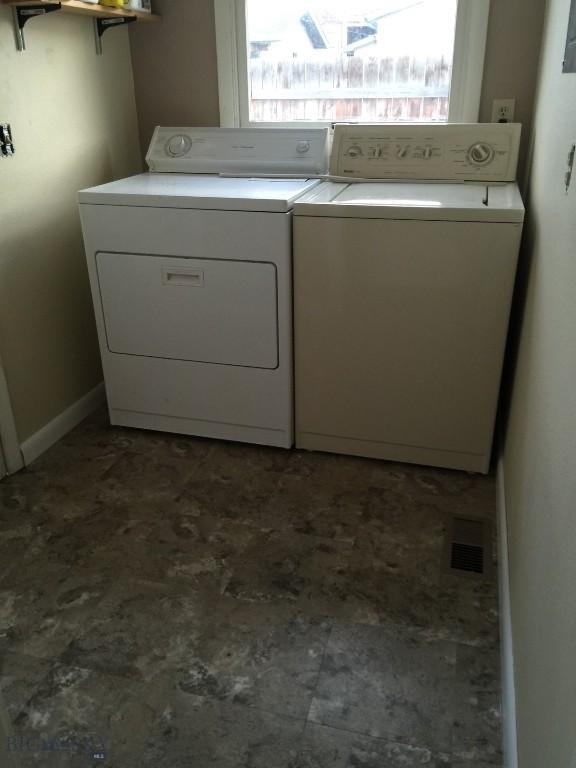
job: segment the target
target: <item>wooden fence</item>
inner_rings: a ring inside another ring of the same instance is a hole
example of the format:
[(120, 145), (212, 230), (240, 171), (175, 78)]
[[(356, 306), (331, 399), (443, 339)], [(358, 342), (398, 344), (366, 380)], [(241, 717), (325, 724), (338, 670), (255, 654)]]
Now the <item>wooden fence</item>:
[(444, 58), (432, 59), (345, 56), (328, 60), (269, 60), (265, 58), (252, 59), (249, 68), (252, 120), (259, 121), (330, 120), (354, 119), (381, 120), (443, 121), (447, 119), (451, 71), (451, 63)]

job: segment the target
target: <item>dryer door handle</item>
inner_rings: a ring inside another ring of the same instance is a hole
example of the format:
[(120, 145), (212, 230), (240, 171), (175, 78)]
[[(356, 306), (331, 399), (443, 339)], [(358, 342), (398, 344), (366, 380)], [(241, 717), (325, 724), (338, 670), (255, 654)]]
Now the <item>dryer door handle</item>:
[(178, 267), (162, 267), (162, 283), (166, 285), (190, 287), (204, 287), (204, 270), (196, 268)]

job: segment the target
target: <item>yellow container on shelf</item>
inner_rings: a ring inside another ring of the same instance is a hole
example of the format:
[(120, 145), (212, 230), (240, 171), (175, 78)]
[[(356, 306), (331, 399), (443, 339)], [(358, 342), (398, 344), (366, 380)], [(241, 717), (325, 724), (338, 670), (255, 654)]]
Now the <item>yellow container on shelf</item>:
[(105, 6), (109, 6), (119, 8), (124, 8), (128, 6), (130, 0), (100, 0), (100, 4)]

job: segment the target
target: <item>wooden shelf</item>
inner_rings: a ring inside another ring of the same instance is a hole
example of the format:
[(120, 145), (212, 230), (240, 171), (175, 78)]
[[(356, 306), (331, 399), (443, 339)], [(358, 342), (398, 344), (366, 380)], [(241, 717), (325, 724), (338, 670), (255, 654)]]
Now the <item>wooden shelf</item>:
[[(126, 10), (102, 5), (83, 2), (80, 0), (61, 0), (61, 10), (64, 12), (89, 16), (95, 18), (132, 17), (136, 17), (139, 22), (158, 22), (162, 19), (158, 15), (130, 9)], [(4, 4), (15, 6), (38, 5), (49, 5), (51, 0), (1, 0)]]

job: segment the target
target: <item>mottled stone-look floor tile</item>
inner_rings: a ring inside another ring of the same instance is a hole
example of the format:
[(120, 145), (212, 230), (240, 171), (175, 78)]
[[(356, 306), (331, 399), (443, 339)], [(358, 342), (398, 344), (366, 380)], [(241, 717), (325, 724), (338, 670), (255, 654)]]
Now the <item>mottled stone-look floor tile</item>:
[[(145, 741), (158, 715), (145, 701), (147, 691), (133, 682), (115, 678), (90, 670), (55, 664), (47, 674), (34, 694), (14, 721), (14, 735), (17, 739), (16, 746), (20, 745), (18, 755), (23, 767), (36, 766), (43, 768), (72, 768), (114, 763), (119, 766), (137, 765), (135, 759), (144, 752)], [(93, 759), (93, 750), (105, 753), (106, 761)]]
[(411, 501), (407, 485), (407, 476), (398, 466), (366, 459), (323, 454), (293, 452), (279, 480), (278, 487), (270, 502), (262, 512), (261, 520), (273, 529), (280, 530), (288, 529), (301, 533), (336, 539), (351, 543), (367, 532), (366, 542), (373, 540), (368, 529), (371, 522), (385, 521), (388, 530), (392, 530), (394, 522), (400, 523), (408, 511), (413, 512)]
[(457, 640), (467, 645), (493, 647), (499, 644), (499, 605), (497, 576), (494, 572), (491, 578), (455, 574), (442, 574), (439, 586), (440, 591), (454, 594), (454, 614), (457, 619), (460, 630)]
[(244, 443), (221, 441), (207, 441), (211, 448), (208, 459), (203, 468), (202, 476), (225, 480), (237, 480), (242, 479), (249, 483), (252, 482), (264, 485), (271, 483), (273, 485), (291, 464), (294, 458), (292, 451), (273, 447), (266, 447)]
[[(301, 604), (307, 609), (336, 617), (341, 621), (354, 624), (387, 625), (391, 622), (417, 629), (425, 636), (440, 639), (454, 639), (459, 635), (460, 629), (454, 606), (454, 593), (440, 590), (436, 583), (404, 576), (396, 572), (394, 561), (377, 565), (362, 553), (353, 553), (342, 568), (323, 571), (322, 580), (315, 580)], [(410, 600), (405, 599), (410, 593)]]
[(463, 764), (476, 762), (498, 765), (502, 764), (501, 739), (500, 687), (500, 660), (498, 647), (484, 648), (458, 646), (457, 655), (455, 698), (461, 702), (456, 713), (452, 744), (452, 752), (455, 758)]
[(491, 763), (479, 762), (473, 759), (453, 757), (450, 764), (450, 768), (502, 768), (503, 764), (502, 762), (495, 762)]
[(217, 700), (238, 702), (281, 714), (305, 718), (317, 680), (331, 625), (324, 619), (301, 615), (282, 606), (244, 605), (233, 600), (218, 601), (215, 594), (174, 591), (156, 584), (139, 582), (113, 589), (85, 624), (82, 634), (69, 645), (61, 656), (63, 662), (150, 683), (161, 676), (170, 679), (177, 690)]
[(385, 740), (372, 738), (355, 733), (309, 723), (306, 728), (303, 745), (294, 768), (419, 768), (424, 765), (428, 768), (452, 768), (449, 755), (434, 753), (427, 749)]
[(456, 646), (446, 642), (422, 642), (421, 638), (400, 628), (387, 627), (339, 626), (334, 629), (328, 645), (317, 688), (310, 710), (309, 719), (313, 722), (441, 752), (448, 752), (451, 746), (454, 717), (452, 694), (454, 687), (456, 660)]
[(337, 458), (324, 455), (311, 458), (305, 454), (290, 462), (280, 477), (278, 485), (262, 516), (263, 520), (271, 529), (280, 531), (285, 530), (307, 535), (353, 543), (358, 535), (362, 504), (361, 495), (343, 481), (337, 470), (338, 465)]
[(47, 660), (9, 652), (0, 655), (0, 690), (9, 716), (13, 719), (17, 716), (35, 692), (48, 673), (52, 662)]
[(96, 573), (43, 563), (34, 566), (13, 570), (0, 585), (0, 650), (9, 650), (41, 658), (54, 658), (82, 631), (86, 618), (101, 599), (110, 585), (110, 581), (102, 578)]
[(126, 448), (106, 442), (100, 444), (83, 440), (81, 450), (77, 444), (62, 440), (33, 463), (26, 471), (30, 479), (30, 483), (41, 493), (41, 500), (45, 505), (53, 507), (63, 498), (77, 495), (85, 497), (96, 489), (102, 476), (113, 467), (123, 454)]
[(290, 460), (290, 452), (272, 448), (265, 450), (256, 446), (228, 443), (214, 444), (203, 465), (191, 477), (182, 491), (180, 499), (199, 514), (236, 521), (259, 528), (263, 527), (266, 516), (266, 510), (272, 495), (277, 487), (286, 462)]
[(174, 455), (163, 443), (149, 451), (138, 452), (132, 449), (125, 452), (100, 478), (94, 497), (106, 504), (131, 504), (137, 506), (154, 501), (160, 501), (170, 503), (177, 499), (195, 470), (195, 462), (186, 456)]
[(129, 508), (118, 505), (106, 505), (95, 501), (91, 502), (86, 501), (79, 510), (76, 506), (72, 510), (65, 504), (60, 507), (60, 515), (49, 525), (41, 526), (24, 555), (22, 563), (26, 569), (33, 568), (40, 569), (43, 563), (78, 568), (84, 568), (91, 559), (106, 552), (117, 536), (124, 519), (130, 515)]
[[(351, 545), (333, 540), (286, 531), (274, 531), (261, 534), (244, 552), (230, 561), (230, 577), (225, 589), (225, 595), (248, 602), (262, 602), (287, 601), (308, 607), (321, 592), (329, 574), (344, 571), (353, 552)], [(312, 604), (311, 612), (324, 613), (319, 605)]]
[[(404, 542), (398, 547), (394, 539), (376, 555), (345, 542), (286, 531), (276, 531), (256, 537), (239, 557), (231, 557), (229, 561), (230, 574), (224, 593), (241, 601), (269, 603), (281, 600), (291, 602), (301, 610), (316, 615), (332, 616), (344, 622), (383, 625), (393, 622), (418, 629), (425, 637), (481, 644), (483, 613), (472, 605), (472, 594), (467, 595), (466, 611), (459, 607), (459, 582), (455, 580), (442, 584), (442, 565), (439, 553), (434, 549), (434, 557), (430, 558), (425, 550)], [(465, 590), (472, 589), (466, 580)]]
[[(325, 768), (395, 768), (428, 765), (432, 768), (493, 768), (500, 764), (497, 580), (467, 579), (445, 573), (442, 558), (447, 515), (466, 512), (494, 518), (494, 480), (489, 477), (336, 455), (290, 451), (108, 426), (105, 410), (78, 427), (28, 469), (0, 482), (0, 647), (4, 692), (21, 732), (71, 735), (96, 730), (103, 735), (110, 768)], [(86, 768), (87, 755), (27, 755), (23, 768)]]
[(185, 504), (198, 515), (207, 515), (244, 524), (259, 529), (266, 526), (262, 521), (262, 511), (270, 501), (274, 488), (259, 483), (253, 479), (233, 479), (218, 477), (194, 477), (183, 489), (179, 499), (181, 503)]
[(179, 501), (171, 503), (149, 503), (134, 509), (124, 505), (116, 510), (117, 522), (113, 535), (109, 536), (104, 546), (100, 545), (87, 564), (90, 568), (106, 573), (136, 573), (140, 579), (167, 584), (181, 582), (195, 588), (213, 589), (219, 591), (225, 584), (231, 559), (241, 554), (253, 541), (259, 533), (256, 529), (231, 520), (222, 520), (208, 515), (198, 514)]
[(192, 592), (176, 592), (155, 583), (122, 579), (106, 596), (84, 623), (82, 631), (66, 648), (61, 657), (62, 663), (86, 668), (141, 681), (150, 682), (158, 675), (185, 667), (195, 660), (198, 642), (213, 609), (214, 596)]
[(332, 623), (324, 619), (300, 614), (283, 605), (276, 606), (245, 605), (223, 600), (197, 643), (196, 657), (181, 667), (173, 678), (177, 689), (200, 696), (247, 705), (269, 712), (299, 718), (304, 722), (315, 689)]
[(487, 515), (493, 515), (495, 510), (495, 482), (493, 477), (453, 470), (445, 470), (419, 466), (406, 469), (408, 475), (411, 492), (421, 500), (437, 500), (450, 512), (462, 511), (477, 512)]
[(155, 721), (148, 730), (145, 747), (133, 762), (121, 763), (111, 762), (111, 768), (234, 768), (293, 768), (304, 729), (304, 721), (283, 717), (250, 707), (202, 698), (181, 692), (164, 698), (161, 691), (154, 698), (154, 703), (148, 705), (151, 710), (156, 712)]
[[(0, 497), (0, 582), (23, 557), (37, 535), (37, 525), (35, 520), (22, 509), (9, 509), (3, 506), (4, 499)], [(9, 495), (3, 492), (0, 487), (0, 493), (5, 499)]]

